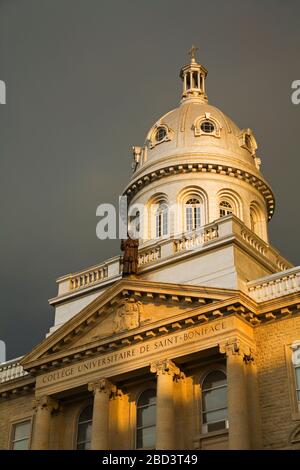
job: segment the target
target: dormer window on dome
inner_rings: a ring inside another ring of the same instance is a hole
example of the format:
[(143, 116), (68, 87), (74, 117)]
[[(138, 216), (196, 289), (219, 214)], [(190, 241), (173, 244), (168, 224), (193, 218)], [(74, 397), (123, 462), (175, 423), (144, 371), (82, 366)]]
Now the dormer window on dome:
[(207, 133), (209, 134), (214, 132), (215, 128), (215, 127), (212, 121), (206, 120), (202, 122), (200, 127), (203, 132), (203, 133)]
[(195, 137), (203, 135), (207, 135), (216, 137), (220, 137), (220, 132), (222, 128), (222, 127), (219, 121), (210, 114), (212, 113), (207, 112), (206, 113), (201, 116), (200, 116), (195, 120), (193, 125), (194, 133)]
[(165, 128), (163, 127), (159, 127), (156, 132), (155, 137), (156, 141), (159, 143), (163, 141), (167, 135), (167, 132)]
[(252, 154), (250, 155), (255, 155), (257, 148), (258, 148), (256, 140), (253, 133), (251, 129), (246, 129), (242, 131), (240, 137), (239, 135), (240, 143), (241, 147), (246, 149), (247, 150)]
[(163, 124), (158, 124), (156, 125), (155, 125), (150, 134), (150, 137), (148, 141), (149, 143), (149, 147), (152, 148), (159, 144), (164, 143), (162, 142), (170, 141), (172, 137), (173, 132), (172, 131), (167, 125)]

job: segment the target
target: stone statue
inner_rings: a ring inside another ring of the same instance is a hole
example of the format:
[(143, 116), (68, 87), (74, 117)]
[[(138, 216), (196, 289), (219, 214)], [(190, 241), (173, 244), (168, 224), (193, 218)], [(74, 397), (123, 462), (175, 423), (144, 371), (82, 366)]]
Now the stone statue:
[(129, 275), (133, 274), (137, 274), (138, 270), (138, 253), (139, 239), (132, 239), (129, 237), (125, 240), (121, 240), (121, 249), (124, 253), (123, 258), (123, 271), (122, 273), (123, 277)]
[(141, 303), (134, 300), (135, 299), (131, 299), (125, 298), (117, 308), (114, 320), (114, 333), (120, 332), (138, 327), (140, 322), (140, 317)]

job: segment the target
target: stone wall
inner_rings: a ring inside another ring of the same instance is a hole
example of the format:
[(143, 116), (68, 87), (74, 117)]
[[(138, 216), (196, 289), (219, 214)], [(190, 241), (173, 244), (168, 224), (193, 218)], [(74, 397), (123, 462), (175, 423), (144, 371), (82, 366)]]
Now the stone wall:
[(291, 395), (293, 391), (293, 386), (288, 375), (288, 366), (291, 370), (290, 360), (286, 356), (286, 346), (297, 340), (300, 340), (300, 316), (298, 316), (268, 323), (255, 328), (255, 336), (257, 347), (257, 353), (258, 377), (264, 449), (300, 449), (300, 442), (293, 444), (290, 441), (290, 437), (295, 429), (300, 426), (300, 415), (298, 420), (292, 418), (292, 410)]

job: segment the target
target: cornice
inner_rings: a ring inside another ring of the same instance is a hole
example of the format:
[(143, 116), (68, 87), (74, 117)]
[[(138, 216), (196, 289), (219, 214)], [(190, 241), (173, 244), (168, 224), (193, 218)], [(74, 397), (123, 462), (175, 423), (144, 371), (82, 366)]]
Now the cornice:
[(28, 376), (24, 377), (20, 377), (0, 384), (0, 399), (16, 398), (20, 396), (23, 396), (34, 391), (36, 378), (32, 376)]
[(249, 184), (257, 190), (263, 197), (266, 204), (269, 220), (272, 218), (275, 207), (275, 199), (271, 188), (263, 178), (253, 174), (249, 171), (243, 170), (232, 166), (221, 164), (223, 165), (203, 162), (199, 163), (194, 162), (190, 163), (174, 164), (165, 166), (156, 170), (153, 170), (134, 179), (127, 187), (124, 192), (130, 201), (141, 189), (153, 182), (166, 177), (178, 174), (199, 172), (200, 173), (210, 173), (226, 175), (243, 181)]
[(156, 295), (162, 298), (173, 295), (179, 298), (205, 298), (209, 300), (216, 299), (223, 299), (234, 294), (235, 290), (215, 288), (191, 286), (149, 281), (145, 281), (137, 278), (132, 279), (126, 278), (116, 283), (108, 289), (77, 314), (35, 347), (31, 352), (24, 356), (21, 362), (22, 366), (38, 355), (48, 351), (60, 341), (62, 341), (66, 344), (75, 336), (76, 332), (81, 333), (84, 329), (91, 328), (95, 322), (103, 315), (103, 308), (107, 303), (110, 308), (112, 300), (113, 304), (119, 295), (124, 296), (132, 295), (133, 296), (141, 297), (142, 293), (146, 295)]
[[(34, 375), (42, 372), (53, 370), (59, 367), (75, 363), (84, 358), (89, 358), (100, 353), (114, 352), (126, 346), (150, 339), (154, 337), (158, 338), (174, 331), (187, 329), (192, 326), (206, 324), (214, 320), (234, 314), (248, 312), (248, 308), (239, 304), (238, 297), (212, 303), (204, 307), (196, 308), (170, 318), (157, 321), (135, 330), (131, 330), (122, 335), (115, 335), (74, 348), (70, 348), (23, 364), (23, 367), (28, 370)], [(242, 320), (244, 315), (241, 315)]]
[(129, 345), (133, 345), (140, 342), (144, 342), (152, 338), (159, 338), (169, 334), (178, 330), (183, 331), (191, 327), (198, 326), (208, 325), (214, 320), (228, 317), (234, 315), (247, 324), (254, 328), (269, 322), (293, 317), (300, 313), (300, 296), (292, 295), (286, 297), (285, 304), (276, 304), (272, 301), (261, 306), (241, 292), (236, 291), (234, 295), (226, 299), (216, 301), (205, 304), (176, 315), (170, 318), (166, 318), (138, 328), (134, 330), (129, 330), (122, 334), (114, 335), (91, 342), (75, 348), (70, 347), (38, 358), (30, 360), (25, 358), (23, 365), (25, 369), (29, 370), (32, 375), (36, 375), (50, 371), (68, 365), (75, 363), (83, 359), (88, 359), (103, 353), (115, 352)]

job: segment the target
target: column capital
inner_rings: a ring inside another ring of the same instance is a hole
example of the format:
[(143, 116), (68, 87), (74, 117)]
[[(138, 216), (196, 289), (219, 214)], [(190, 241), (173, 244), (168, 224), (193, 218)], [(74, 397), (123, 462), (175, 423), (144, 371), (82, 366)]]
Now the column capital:
[(236, 355), (241, 356), (243, 360), (246, 364), (250, 362), (254, 361), (254, 349), (249, 346), (248, 344), (236, 337), (232, 337), (223, 342), (219, 343), (219, 352), (222, 354), (226, 354), (227, 357)]
[(109, 395), (114, 394), (118, 391), (115, 385), (111, 383), (108, 379), (104, 378), (103, 378), (99, 380), (88, 384), (88, 390), (93, 392), (94, 394), (99, 393), (104, 393)]
[(168, 359), (163, 359), (165, 360), (156, 361), (150, 364), (150, 372), (154, 373), (157, 375), (155, 376), (164, 375), (170, 375), (173, 377), (177, 376), (180, 377), (181, 375), (180, 370), (174, 363), (174, 362)]
[(45, 409), (51, 412), (59, 409), (59, 402), (50, 396), (45, 395), (37, 398), (36, 397), (33, 403), (33, 407), (36, 411)]

